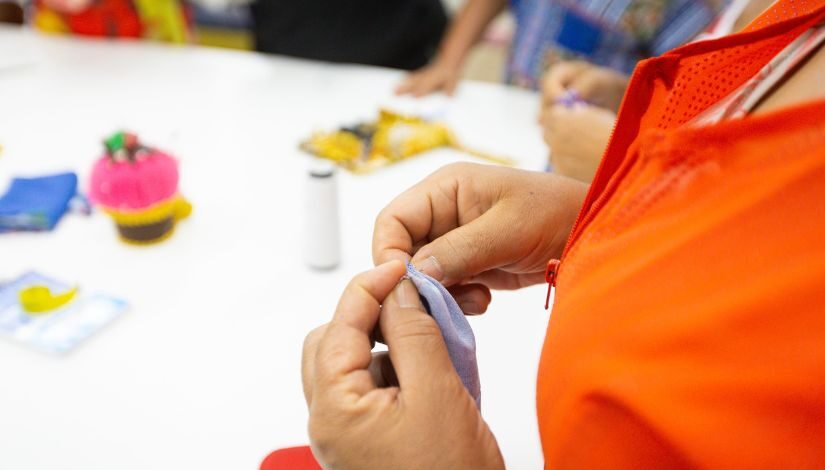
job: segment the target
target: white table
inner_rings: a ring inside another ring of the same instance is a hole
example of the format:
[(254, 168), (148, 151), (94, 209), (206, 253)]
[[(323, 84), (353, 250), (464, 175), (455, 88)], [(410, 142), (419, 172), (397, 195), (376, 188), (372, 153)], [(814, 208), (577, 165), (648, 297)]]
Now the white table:
[[(371, 266), (370, 245), (374, 216), (392, 197), (447, 162), (473, 159), (449, 150), (436, 151), (366, 176), (340, 175), (344, 260), (336, 271), (321, 274), (307, 269), (300, 258), (302, 195), (306, 158), (295, 148), (310, 131), (373, 116), (379, 105), (397, 105), (409, 110), (443, 108), (444, 118), (468, 145), (516, 157), (524, 168), (542, 169), (546, 154), (536, 122), (537, 95), (492, 84), (465, 83), (454, 100), (414, 102), (391, 98), (400, 72), (360, 66), (343, 66), (210, 49), (44, 37), (0, 27), (0, 145), (0, 192), (11, 177), (74, 169), (84, 185), (93, 160), (101, 153), (101, 138), (120, 128), (136, 130), (144, 140), (177, 154), (182, 164), (182, 190), (194, 202), (195, 212), (167, 243), (149, 248), (129, 247), (116, 240), (112, 223), (103, 214), (66, 216), (53, 233), (0, 235), (0, 279), (9, 279), (31, 269), (124, 297), (131, 303), (129, 313), (67, 357), (50, 357), (0, 340), (0, 469), (146, 469), (150, 468), (253, 469), (274, 448), (307, 443), (306, 412), (300, 385), (299, 359), (304, 333), (329, 319), (341, 290), (352, 275)], [(485, 415), (511, 468), (539, 468), (542, 463), (534, 405), (535, 372), (548, 316), (543, 310), (543, 286), (516, 293), (497, 293), (488, 315), (471, 320), (477, 334)]]

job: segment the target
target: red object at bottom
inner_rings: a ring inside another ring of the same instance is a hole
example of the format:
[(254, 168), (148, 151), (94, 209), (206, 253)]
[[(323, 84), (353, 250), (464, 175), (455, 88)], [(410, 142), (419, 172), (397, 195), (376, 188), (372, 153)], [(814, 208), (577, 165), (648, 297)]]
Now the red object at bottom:
[(261, 464), (260, 470), (322, 470), (322, 467), (316, 462), (309, 446), (303, 446), (276, 450), (267, 456)]

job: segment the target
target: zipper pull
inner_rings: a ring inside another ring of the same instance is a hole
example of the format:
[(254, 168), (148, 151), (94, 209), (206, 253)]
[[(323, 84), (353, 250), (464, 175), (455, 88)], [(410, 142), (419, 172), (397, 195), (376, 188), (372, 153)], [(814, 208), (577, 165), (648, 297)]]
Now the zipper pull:
[(548, 285), (546, 300), (545, 305), (545, 310), (549, 310), (549, 302), (552, 288), (555, 286), (558, 271), (560, 264), (560, 260), (556, 259), (552, 259), (548, 262), (545, 274), (545, 278)]

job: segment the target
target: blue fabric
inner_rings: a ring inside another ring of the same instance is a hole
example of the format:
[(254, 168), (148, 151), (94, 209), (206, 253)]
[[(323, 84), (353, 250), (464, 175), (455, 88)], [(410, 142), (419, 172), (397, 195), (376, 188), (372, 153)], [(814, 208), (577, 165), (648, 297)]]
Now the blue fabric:
[(593, 55), (598, 47), (602, 34), (598, 24), (595, 23), (574, 11), (570, 10), (565, 12), (562, 18), (560, 30), (557, 37), (557, 43), (561, 46), (575, 53), (587, 56)]
[(77, 176), (73, 173), (63, 173), (50, 176), (33, 178), (15, 178), (6, 194), (0, 200), (0, 232), (19, 230), (52, 230), (63, 215), (67, 211), (70, 200), (74, 197), (77, 191)]
[(452, 296), (443, 285), (434, 279), (418, 271), (410, 264), (407, 268), (407, 275), (417, 288), (427, 311), (433, 317), (440, 328), (448, 350), (449, 355), (456, 371), (470, 394), (475, 400), (480, 409), (480, 382), (477, 363), (475, 338), (469, 323), (464, 314)]

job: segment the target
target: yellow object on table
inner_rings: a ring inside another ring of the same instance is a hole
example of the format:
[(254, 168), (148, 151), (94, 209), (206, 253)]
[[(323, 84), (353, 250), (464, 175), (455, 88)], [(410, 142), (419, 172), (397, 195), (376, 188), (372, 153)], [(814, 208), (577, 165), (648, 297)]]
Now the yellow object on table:
[(59, 308), (67, 304), (74, 298), (78, 291), (76, 287), (62, 294), (54, 295), (47, 286), (40, 285), (36, 285), (21, 290), (19, 293), (19, 301), (24, 310), (28, 313), (33, 314), (43, 314)]
[(415, 116), (405, 116), (382, 108), (377, 121), (330, 132), (318, 132), (300, 145), (302, 149), (317, 156), (331, 160), (356, 173), (364, 173), (436, 148), (445, 147), (457, 149), (479, 158), (498, 164), (510, 166), (514, 164), (513, 160), (465, 148), (457, 140), (447, 126), (441, 123), (431, 122)]

